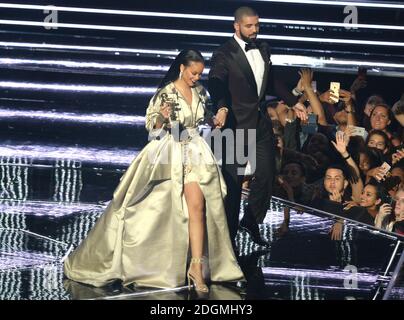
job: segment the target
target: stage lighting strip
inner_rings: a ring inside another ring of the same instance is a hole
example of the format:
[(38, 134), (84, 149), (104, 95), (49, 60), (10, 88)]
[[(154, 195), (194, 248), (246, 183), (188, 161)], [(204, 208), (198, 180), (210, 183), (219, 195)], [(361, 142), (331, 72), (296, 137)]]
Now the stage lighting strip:
[[(62, 45), (56, 44), (32, 43), (6, 42), (0, 42), (0, 45), (7, 48), (12, 47), (24, 48), (47, 49), (79, 50), (113, 52), (117, 55), (121, 53), (134, 53), (139, 56), (141, 54), (153, 54), (158, 57), (162, 55), (175, 57), (179, 52), (178, 50), (159, 50), (143, 49), (129, 48), (107, 47)], [(324, 63), (333, 64), (347, 65), (351, 64), (355, 66), (359, 65), (376, 67), (399, 68), (404, 67), (404, 64), (383, 63), (366, 61), (362, 60), (363, 61), (335, 60), (337, 59), (327, 60), (323, 58), (318, 58), (295, 55), (277, 55), (275, 54), (270, 57), (275, 65), (282, 62), (283, 65), (296, 65), (300, 63), (305, 64), (316, 64), (321, 67)], [(211, 57), (213, 53), (207, 52), (202, 52), (202, 55), (207, 58)], [(209, 71), (206, 68), (204, 73)], [(293, 64), (289, 63), (293, 60)], [(297, 64), (296, 61), (300, 61)]]
[(56, 120), (66, 122), (91, 123), (101, 124), (132, 125), (144, 126), (145, 122), (145, 116), (136, 116), (113, 114), (104, 113), (102, 114), (98, 113), (88, 114), (81, 114), (69, 112), (53, 112), (37, 110), (25, 110), (5, 109), (0, 107), (0, 119), (16, 119), (21, 120), (25, 119), (46, 120), (54, 121)]
[(396, 2), (384, 3), (385, 2), (380, 3), (374, 2), (342, 1), (338, 1), (332, 0), (333, 1), (319, 0), (254, 0), (252, 1), (261, 2), (286, 3), (299, 4), (309, 4), (320, 5), (343, 6), (353, 6), (373, 8), (377, 8), (400, 9), (404, 9), (404, 5)]
[(40, 66), (43, 65), (57, 65), (58, 67), (79, 68), (89, 68), (108, 69), (119, 70), (142, 71), (157, 71), (166, 72), (169, 68), (169, 66), (155, 65), (147, 65), (125, 64), (114, 64), (108, 63), (90, 62), (86, 62), (63, 60), (38, 60), (24, 59), (4, 58), (0, 58), (0, 65), (15, 65), (32, 64)]
[[(0, 8), (10, 8), (36, 10), (52, 10), (68, 12), (89, 13), (103, 14), (120, 15), (138, 16), (188, 19), (203, 20), (228, 21), (232, 21), (235, 19), (231, 16), (207, 15), (161, 12), (135, 11), (125, 10), (100, 9), (92, 8), (87, 8), (46, 5), (28, 5), (18, 4), (0, 3)], [(327, 26), (374, 29), (400, 30), (404, 30), (404, 26), (365, 24), (353, 24), (332, 22), (320, 21), (289, 20), (287, 19), (276, 19), (260, 18), (260, 21), (264, 23), (287, 24), (304, 25), (320, 26), (322, 27)], [(349, 3), (344, 5), (354, 5), (364, 7), (373, 7), (399, 9), (404, 9), (404, 5), (374, 4), (370, 3), (356, 2), (353, 4)], [(312, 2), (298, 1), (290, 1), (290, 3), (307, 4), (319, 4), (316, 1)], [(321, 4), (327, 4), (340, 5), (342, 4), (329, 1), (325, 1)]]
[[(270, 57), (274, 65), (297, 66), (310, 66), (316, 68), (323, 68), (329, 65), (341, 65), (345, 67), (350, 67), (365, 66), (369, 68), (385, 68), (397, 69), (404, 68), (404, 64), (392, 63), (376, 62), (352, 60), (327, 60), (324, 58), (318, 58), (299, 55), (283, 55), (275, 54)], [(164, 71), (168, 70), (168, 66), (141, 65), (123, 64), (97, 63), (60, 60), (40, 60), (22, 59), (0, 58), (0, 64), (9, 65), (16, 65), (31, 64), (41, 66), (41, 65), (69, 67), (74, 68), (97, 68), (102, 69), (125, 70), (150, 71)], [(123, 51), (131, 50), (135, 52), (141, 52), (144, 54), (155, 54), (158, 55), (171, 53), (168, 57), (173, 58), (178, 54), (178, 51), (165, 51), (141, 49), (115, 48), (113, 49)], [(145, 88), (139, 87), (135, 93), (148, 93), (152, 92), (153, 88)], [(43, 44), (27, 43), (25, 45), (31, 48), (38, 46), (44, 48)], [(80, 49), (80, 46), (66, 46), (66, 49)], [(0, 46), (11, 46), (15, 43), (0, 43)], [(213, 55), (209, 52), (205, 52), (204, 55), (207, 59)], [(208, 75), (210, 68), (205, 68), (203, 74)], [(103, 48), (107, 50), (110, 48), (98, 47), (94, 47), (99, 50)], [(371, 71), (379, 73), (381, 70), (373, 69)], [(48, 45), (48, 48), (53, 48), (53, 45)], [(23, 44), (18, 44), (20, 48)], [(57, 44), (56, 48), (61, 48)]]
[[(99, 25), (63, 23), (52, 23), (32, 21), (8, 20), (0, 20), (0, 24), (23, 26), (21, 25), (28, 26), (61, 28), (84, 29), (97, 30), (120, 31), (146, 33), (168, 34), (185, 35), (202, 36), (223, 37), (230, 38), (234, 33), (193, 30), (166, 29), (156, 28), (130, 27), (117, 26)], [(259, 38), (266, 39), (288, 41), (313, 42), (336, 43), (344, 44), (386, 46), (393, 46), (404, 47), (404, 42), (379, 41), (350, 39), (321, 38), (309, 37), (287, 36), (268, 35), (262, 34)]]
[(130, 94), (151, 95), (155, 93), (156, 89), (155, 87), (131, 87), (109, 86), (82, 85), (70, 85), (58, 84), (40, 83), (22, 82), (4, 81), (0, 81), (0, 88), (18, 89), (45, 90), (63, 91), (84, 92), (104, 93), (125, 94)]
[(130, 164), (140, 151), (136, 148), (128, 149), (92, 147), (77, 147), (57, 145), (36, 145), (32, 144), (28, 145), (14, 145), (0, 144), (0, 154), (4, 157), (25, 157), (29, 159), (49, 160), (62, 159), (68, 159), (76, 161), (110, 165), (121, 165), (126, 166)]
[[(165, 29), (157, 28), (129, 27), (101, 25), (78, 24), (64, 23), (52, 23), (32, 21), (6, 20), (0, 20), (0, 24), (23, 26), (29, 26), (57, 28), (87, 29), (96, 30), (121, 31), (132, 32), (165, 34), (188, 35), (198, 36), (229, 37), (233, 36), (233, 33), (225, 32), (217, 32), (194, 30)], [(288, 41), (313, 42), (338, 43), (343, 44), (387, 46), (393, 46), (404, 47), (404, 42), (379, 41), (350, 39), (320, 38), (310, 37), (286, 36), (268, 35), (262, 34), (259, 39), (266, 39)]]

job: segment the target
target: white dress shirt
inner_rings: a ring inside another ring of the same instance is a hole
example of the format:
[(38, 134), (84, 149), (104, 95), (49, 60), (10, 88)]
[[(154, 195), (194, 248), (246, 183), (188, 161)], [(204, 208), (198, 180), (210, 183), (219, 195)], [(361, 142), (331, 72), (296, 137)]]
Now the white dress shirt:
[(246, 57), (253, 72), (257, 87), (257, 91), (258, 97), (260, 93), (263, 80), (264, 73), (265, 63), (259, 49), (251, 49), (247, 52), (246, 53), (245, 48), (246, 42), (241, 39), (236, 35), (234, 35), (234, 37), (237, 42), (240, 46)]

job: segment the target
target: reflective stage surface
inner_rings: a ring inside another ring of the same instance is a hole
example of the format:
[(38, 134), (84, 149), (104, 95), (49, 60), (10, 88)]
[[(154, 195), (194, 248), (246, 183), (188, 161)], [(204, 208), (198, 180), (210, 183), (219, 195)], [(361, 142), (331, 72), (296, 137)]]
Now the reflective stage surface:
[[(125, 169), (147, 142), (144, 119), (147, 104), (169, 66), (180, 50), (191, 47), (202, 51), (206, 59), (206, 67), (201, 81), (205, 86), (212, 52), (233, 33), (228, 0), (189, 1), (183, 6), (174, 1), (169, 5), (156, 1), (82, 1), (70, 0), (68, 5), (75, 8), (59, 7), (58, 28), (45, 29), (43, 1), (31, 1), (25, 6), (14, 1), (0, 1), (0, 26), (0, 299), (254, 299), (404, 299), (403, 259), (399, 260), (403, 247), (395, 236), (375, 232), (362, 226), (345, 225), (343, 241), (331, 241), (329, 233), (334, 218), (308, 209), (302, 215), (292, 210), (289, 232), (281, 236), (277, 231), (283, 220), (283, 203), (275, 198), (261, 229), (262, 235), (272, 244), (266, 251), (254, 245), (246, 233), (240, 231), (237, 241), (240, 251), (239, 260), (248, 282), (235, 284), (211, 284), (208, 298), (195, 296), (185, 287), (169, 290), (127, 287), (116, 284), (103, 288), (95, 288), (63, 279), (62, 260), (87, 234), (105, 208)], [(262, 37), (271, 43), (273, 64), (281, 69), (287, 83), (292, 89), (298, 79), (297, 68), (302, 66), (315, 68), (319, 92), (328, 89), (329, 81), (340, 81), (344, 88), (349, 88), (360, 64), (368, 68), (368, 90), (382, 89), (389, 103), (395, 103), (402, 93), (394, 90), (404, 75), (402, 33), (402, 5), (375, 7), (373, 2), (360, 7), (360, 22), (357, 29), (349, 28), (343, 23), (343, 7), (338, 5), (330, 16), (329, 5), (308, 6), (299, 1), (284, 3), (280, 1), (252, 1), (262, 15)], [(55, 0), (52, 4), (56, 6), (67, 5), (65, 1)]]
[(63, 277), (62, 260), (87, 234), (105, 208), (123, 172), (122, 168), (104, 167), (93, 167), (74, 161), (61, 160), (45, 161), (41, 160), (29, 162), (27, 158), (3, 159), (0, 168), (1, 201), (0, 206), (0, 299), (190, 299), (285, 299), (298, 300), (349, 299), (382, 299), (387, 293), (389, 299), (404, 299), (402, 272), (392, 276), (399, 263), (402, 245), (394, 236), (379, 233), (361, 226), (345, 224), (342, 241), (332, 241), (328, 232), (334, 220), (318, 212), (297, 213), (292, 209), (290, 231), (281, 236), (277, 231), (283, 220), (283, 209), (286, 204), (275, 198), (264, 222), (260, 227), (262, 235), (272, 244), (266, 251), (254, 244), (246, 233), (240, 232), (236, 240), (240, 250), (239, 262), (247, 279), (247, 283), (212, 283), (209, 296), (198, 297), (184, 286), (173, 290), (159, 290), (147, 288), (123, 287), (118, 283), (102, 288), (96, 288), (71, 281)]

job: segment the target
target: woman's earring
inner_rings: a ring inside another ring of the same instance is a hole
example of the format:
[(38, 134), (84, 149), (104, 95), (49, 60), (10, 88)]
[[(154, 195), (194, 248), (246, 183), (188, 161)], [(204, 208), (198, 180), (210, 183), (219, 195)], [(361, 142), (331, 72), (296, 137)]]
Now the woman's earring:
[(182, 71), (180, 71), (179, 78), (182, 79), (182, 73), (183, 75)]

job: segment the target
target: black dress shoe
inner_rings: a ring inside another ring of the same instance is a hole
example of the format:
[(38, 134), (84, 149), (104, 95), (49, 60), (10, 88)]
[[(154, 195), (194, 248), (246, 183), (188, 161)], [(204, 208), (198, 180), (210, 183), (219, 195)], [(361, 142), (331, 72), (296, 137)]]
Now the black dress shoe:
[(261, 246), (268, 247), (270, 246), (270, 243), (262, 239), (260, 234), (258, 225), (256, 222), (250, 221), (246, 219), (242, 219), (240, 222), (240, 228), (241, 228), (247, 232), (251, 237), (253, 242)]

